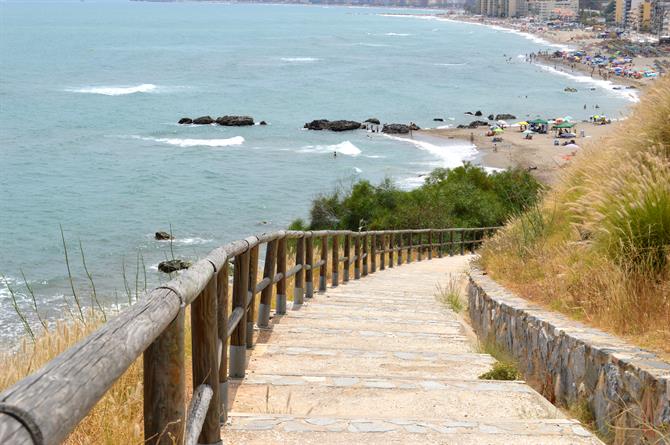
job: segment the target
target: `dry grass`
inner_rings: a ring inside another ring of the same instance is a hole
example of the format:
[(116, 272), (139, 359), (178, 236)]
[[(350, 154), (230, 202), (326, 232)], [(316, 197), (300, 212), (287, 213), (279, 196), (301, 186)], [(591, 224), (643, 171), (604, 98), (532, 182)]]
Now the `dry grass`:
[(606, 140), (597, 146), (588, 147), (565, 173), (559, 184), (545, 196), (543, 203), (515, 218), (482, 248), (482, 265), (492, 276), (526, 297), (600, 328), (620, 335), (633, 342), (657, 352), (667, 360), (670, 356), (670, 77), (660, 81), (646, 94), (629, 119), (621, 123)]

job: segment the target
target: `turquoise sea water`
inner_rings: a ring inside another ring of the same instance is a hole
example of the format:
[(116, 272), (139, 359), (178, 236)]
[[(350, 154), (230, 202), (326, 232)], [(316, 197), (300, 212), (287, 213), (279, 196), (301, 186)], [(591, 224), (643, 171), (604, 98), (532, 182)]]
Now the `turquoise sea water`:
[[(19, 276), (22, 269), (36, 290), (41, 308), (62, 309), (63, 295), (71, 299), (58, 226), (64, 227), (75, 275), (84, 278), (77, 245), (81, 239), (89, 268), (107, 304), (126, 300), (122, 274), (123, 264), (134, 293), (138, 251), (144, 259), (150, 286), (160, 280), (154, 266), (169, 254), (169, 244), (153, 241), (153, 231), (171, 228), (176, 236), (175, 255), (194, 258), (227, 241), (258, 232), (284, 228), (295, 217), (307, 217), (309, 202), (315, 195), (360, 177), (378, 181), (389, 175), (407, 188), (421, 180), (417, 175), (438, 166), (456, 166), (477, 152), (462, 142), (404, 141), (363, 132), (335, 133), (302, 131), (302, 123), (318, 118), (363, 120), (375, 116), (386, 122), (415, 122), (422, 126), (435, 126), (434, 117), (445, 117), (444, 125), (470, 122), (463, 112), (481, 109), (485, 114), (508, 112), (523, 116), (589, 115), (583, 104), (600, 104), (600, 112), (617, 117), (632, 102), (624, 93), (590, 85), (525, 63), (517, 56), (548, 47), (544, 44), (509, 32), (467, 24), (384, 15), (394, 11), (363, 8), (195, 3), (120, 2), (84, 2), (0, 3), (0, 272), (20, 293), (21, 304), (28, 307)], [(180, 116), (247, 114), (270, 124), (245, 128), (176, 126)], [(0, 337), (21, 331), (5, 285), (0, 285)], [(78, 279), (84, 302), (88, 302), (86, 281)], [(578, 95), (562, 92), (567, 85), (580, 89)]]

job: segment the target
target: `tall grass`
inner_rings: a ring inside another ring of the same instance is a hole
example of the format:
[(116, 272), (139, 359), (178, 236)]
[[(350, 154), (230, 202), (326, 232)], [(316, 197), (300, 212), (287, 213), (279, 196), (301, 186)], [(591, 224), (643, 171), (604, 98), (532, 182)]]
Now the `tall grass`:
[(670, 357), (670, 78), (665, 78), (645, 94), (630, 118), (616, 126), (608, 137), (597, 145), (588, 146), (539, 205), (512, 219), (504, 230), (498, 232), (482, 249), (481, 264), (490, 274), (527, 297), (604, 329), (627, 337), (632, 341), (656, 351), (666, 358)]

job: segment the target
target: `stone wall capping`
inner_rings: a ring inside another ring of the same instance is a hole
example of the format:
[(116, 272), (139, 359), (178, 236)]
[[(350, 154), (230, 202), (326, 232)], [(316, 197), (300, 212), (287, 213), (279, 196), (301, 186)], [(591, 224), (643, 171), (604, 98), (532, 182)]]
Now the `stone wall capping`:
[[(658, 434), (667, 434), (661, 438), (660, 443), (670, 442), (670, 363), (663, 361), (651, 352), (630, 344), (617, 337), (541, 307), (510, 292), (476, 267), (470, 273), (468, 309), (473, 329), (482, 340), (492, 341), (509, 352), (517, 361), (526, 381), (554, 403), (567, 407), (586, 401), (593, 414), (597, 428), (615, 443), (639, 443), (646, 439), (652, 441), (659, 439)], [(649, 425), (655, 429), (664, 433), (653, 432)]]

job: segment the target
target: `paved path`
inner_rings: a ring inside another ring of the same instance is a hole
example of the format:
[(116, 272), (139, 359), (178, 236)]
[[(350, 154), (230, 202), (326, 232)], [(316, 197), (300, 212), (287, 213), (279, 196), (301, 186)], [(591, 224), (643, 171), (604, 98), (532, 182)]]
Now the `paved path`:
[(478, 376), (490, 369), (494, 358), (477, 352), (456, 314), (437, 301), (437, 285), (447, 286), (450, 275), (465, 270), (469, 256), (427, 260), (385, 270), (327, 291), (279, 319), (275, 318), (272, 330), (261, 332), (258, 343), (250, 357), (246, 380), (232, 382), (229, 395), (232, 402), (229, 424), (223, 430), (224, 444), (384, 444), (600, 444), (576, 421), (570, 420), (523, 382), (477, 380)]

